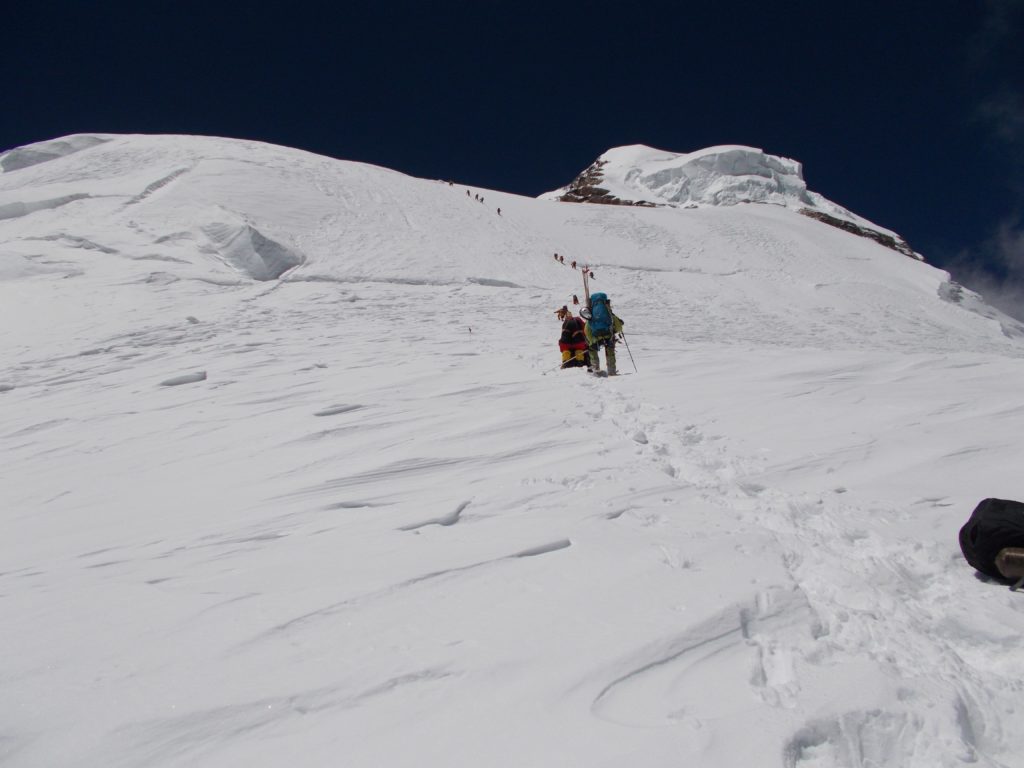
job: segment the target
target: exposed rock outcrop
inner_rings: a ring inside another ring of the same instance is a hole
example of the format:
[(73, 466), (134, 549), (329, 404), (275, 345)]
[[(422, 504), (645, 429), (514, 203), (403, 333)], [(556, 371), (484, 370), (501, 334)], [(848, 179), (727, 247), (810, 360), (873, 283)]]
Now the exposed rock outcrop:
[(638, 206), (645, 207), (656, 207), (655, 203), (644, 201), (625, 200), (615, 196), (606, 189), (599, 186), (603, 180), (602, 168), (608, 164), (606, 160), (599, 159), (581, 173), (566, 187), (564, 192), (557, 199), (563, 202), (585, 202), (601, 204)]
[(861, 226), (851, 221), (841, 219), (821, 211), (805, 208), (800, 210), (801, 214), (859, 236), (871, 239), (886, 247), (899, 252), (907, 256), (920, 261), (924, 261), (923, 256), (917, 252), (901, 237)]

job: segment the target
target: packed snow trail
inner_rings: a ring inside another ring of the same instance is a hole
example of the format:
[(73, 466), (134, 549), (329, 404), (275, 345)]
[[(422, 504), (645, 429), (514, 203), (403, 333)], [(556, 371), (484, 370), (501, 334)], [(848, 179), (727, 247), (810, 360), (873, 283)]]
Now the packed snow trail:
[[(544, 203), (487, 191), (482, 205), (459, 188), (244, 142), (215, 141), (217, 160), (189, 140), (118, 137), (0, 176), (0, 191), (25, 201), (103, 190), (117, 198), (80, 200), (1, 222), (0, 338), (8, 364), (0, 379), (3, 514), (0, 755), (5, 765), (303, 765), (588, 766), (1023, 766), (1024, 738), (1017, 711), (1024, 671), (1022, 598), (976, 578), (957, 552), (956, 530), (983, 496), (1019, 497), (1022, 351), (1009, 318), (979, 314), (939, 297), (939, 271), (780, 208), (636, 210)], [(558, 367), (556, 309), (579, 290), (579, 274), (552, 262), (551, 251), (591, 255), (597, 280), (623, 318), (641, 374), (602, 379)], [(254, 230), (303, 259), (278, 280), (256, 281), (185, 220), (219, 200), (216, 221)], [(299, 196), (279, 211), (270, 177)], [(123, 176), (93, 188), (90, 175), (115, 169)]]

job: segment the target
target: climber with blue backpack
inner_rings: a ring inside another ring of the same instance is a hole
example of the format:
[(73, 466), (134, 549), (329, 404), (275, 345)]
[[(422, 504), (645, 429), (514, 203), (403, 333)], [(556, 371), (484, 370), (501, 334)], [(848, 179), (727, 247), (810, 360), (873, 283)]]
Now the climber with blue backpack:
[(599, 353), (600, 347), (604, 346), (608, 376), (616, 376), (616, 365), (615, 346), (617, 334), (622, 333), (624, 321), (613, 313), (610, 301), (604, 292), (590, 293), (587, 311), (581, 313), (587, 320), (585, 334), (588, 345), (590, 360), (590, 368), (595, 374), (600, 372), (600, 360)]

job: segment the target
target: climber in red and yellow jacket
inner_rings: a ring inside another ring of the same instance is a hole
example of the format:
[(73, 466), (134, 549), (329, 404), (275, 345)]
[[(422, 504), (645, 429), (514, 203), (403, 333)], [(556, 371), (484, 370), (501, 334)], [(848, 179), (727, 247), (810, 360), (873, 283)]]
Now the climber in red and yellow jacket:
[(585, 321), (575, 315), (564, 305), (554, 313), (562, 323), (562, 330), (559, 342), (562, 358), (561, 368), (580, 367), (590, 367), (587, 353), (588, 345), (585, 335)]

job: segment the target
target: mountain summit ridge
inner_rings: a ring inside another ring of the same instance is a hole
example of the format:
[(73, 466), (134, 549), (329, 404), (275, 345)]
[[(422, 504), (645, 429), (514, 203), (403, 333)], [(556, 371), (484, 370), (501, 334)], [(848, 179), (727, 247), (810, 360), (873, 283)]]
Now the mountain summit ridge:
[(901, 236), (862, 217), (808, 189), (800, 161), (766, 153), (763, 149), (740, 145), (713, 146), (687, 153), (675, 153), (638, 144), (613, 148), (602, 154), (566, 186), (545, 194), (540, 198), (562, 201), (648, 207), (694, 208), (704, 206), (729, 206), (745, 203), (773, 204), (792, 209), (824, 223), (870, 239), (917, 260), (924, 260)]

